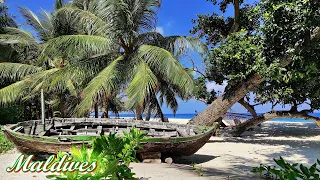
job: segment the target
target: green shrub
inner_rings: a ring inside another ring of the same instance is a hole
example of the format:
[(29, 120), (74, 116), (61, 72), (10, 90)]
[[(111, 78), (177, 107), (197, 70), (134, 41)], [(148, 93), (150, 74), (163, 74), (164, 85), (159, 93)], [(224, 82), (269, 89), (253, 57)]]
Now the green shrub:
[(23, 119), (24, 113), (23, 107), (21, 105), (17, 104), (8, 104), (10, 105), (2, 106), (0, 108), (0, 125), (11, 124), (13, 124), (19, 122)]
[(267, 166), (261, 164), (260, 167), (256, 167), (252, 169), (253, 174), (254, 173), (258, 173), (260, 174), (260, 178), (272, 179), (277, 180), (320, 180), (320, 169), (318, 169), (318, 165), (320, 165), (320, 161), (318, 160), (316, 161), (318, 162), (309, 167), (307, 167), (301, 164), (295, 163), (296, 164), (291, 164), (286, 161), (285, 161), (281, 156), (279, 160), (275, 159), (274, 160), (278, 166), (279, 167), (275, 167)]
[[(12, 143), (6, 138), (1, 130), (0, 129), (0, 154), (8, 151), (9, 150), (10, 150), (14, 147)], [(1, 126), (0, 128), (1, 129)]]
[[(125, 134), (125, 137), (120, 137), (113, 134), (101, 136), (95, 139), (92, 143), (92, 148), (90, 149), (83, 145), (81, 149), (78, 149), (74, 146), (71, 151), (71, 155), (75, 161), (82, 162), (97, 162), (98, 165), (94, 172), (88, 173), (81, 173), (77, 171), (73, 172), (63, 172), (59, 175), (50, 175), (46, 177), (50, 179), (65, 180), (85, 180), (89, 179), (94, 180), (108, 179), (121, 180), (127, 180), (136, 179), (132, 176), (136, 175), (130, 171), (132, 170), (129, 168), (130, 162), (137, 162), (136, 155), (136, 148), (142, 149), (140, 142), (144, 139), (145, 135), (136, 129), (132, 128), (129, 133), (122, 132)], [(63, 152), (58, 154), (58, 162), (60, 159), (67, 152)]]

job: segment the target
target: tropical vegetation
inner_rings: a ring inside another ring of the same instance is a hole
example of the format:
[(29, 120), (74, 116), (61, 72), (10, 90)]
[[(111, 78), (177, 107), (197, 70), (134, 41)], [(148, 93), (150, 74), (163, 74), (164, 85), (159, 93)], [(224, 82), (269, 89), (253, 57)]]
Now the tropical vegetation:
[[(319, 118), (309, 116), (310, 112), (320, 109), (319, 102), (319, 47), (320, 33), (319, 28), (320, 2), (313, 0), (292, 0), (284, 1), (262, 0), (258, 3), (245, 4), (244, 1), (238, 0), (233, 1), (225, 0), (218, 1), (214, 0), (208, 0), (219, 7), (221, 11), (225, 12), (228, 5), (233, 5), (234, 16), (228, 17), (214, 13), (210, 15), (198, 15), (197, 19), (193, 21), (195, 26), (190, 32), (206, 39), (207, 45), (211, 47), (211, 58), (206, 59), (206, 71), (201, 78), (207, 81), (213, 81), (220, 84), (224, 83), (228, 84), (223, 95), (214, 100), (205, 111), (201, 112), (192, 120), (192, 124), (205, 125), (211, 125), (225, 114), (237, 101), (246, 108), (253, 115), (253, 119), (241, 124), (233, 133), (237, 137), (250, 128), (275, 117), (296, 117), (314, 120), (320, 128)], [(258, 117), (254, 107), (265, 103), (273, 103), (272, 109), (264, 115)], [(292, 106), (290, 111), (275, 112), (274, 107), (279, 104)], [(298, 105), (308, 104), (311, 108), (298, 111)], [(209, 97), (207, 92), (202, 97)]]
[(291, 164), (281, 157), (278, 159), (274, 159), (274, 160), (278, 167), (274, 167), (268, 166), (262, 164), (258, 167), (254, 167), (252, 170), (253, 173), (259, 173), (261, 179), (283, 180), (297, 180), (295, 179), (308, 180), (313, 179), (315, 180), (320, 179), (320, 172), (319, 168), (320, 162), (318, 159), (316, 163), (309, 167), (307, 167), (302, 164), (297, 163)]
[[(129, 167), (131, 162), (137, 162), (136, 155), (136, 149), (142, 149), (140, 144), (144, 139), (145, 135), (138, 130), (134, 128), (132, 128), (129, 133), (123, 132), (125, 135), (125, 137), (119, 137), (114, 134), (104, 135), (97, 138), (93, 140), (91, 149), (89, 149), (84, 145), (79, 149), (74, 146), (71, 150), (71, 156), (75, 162), (97, 162), (98, 166), (95, 170), (89, 173), (80, 173), (79, 171), (71, 172), (61, 172), (61, 175), (48, 175), (47, 178), (49, 179), (66, 180), (81, 180), (94, 179), (96, 180), (105, 179), (128, 180), (135, 179), (134, 174)], [(59, 161), (62, 156), (66, 154), (66, 152), (62, 152), (57, 155), (58, 157), (55, 161)]]
[(3, 153), (4, 153), (12, 149), (13, 148), (13, 144), (5, 137), (2, 131), (0, 133), (0, 154)]
[[(207, 47), (197, 38), (181, 36), (175, 36), (165, 37), (155, 31), (157, 15), (157, 10), (161, 4), (159, 0), (120, 0), (116, 1), (110, 0), (75, 0), (71, 2), (66, 2), (62, 0), (56, 0), (55, 5), (55, 12), (42, 11), (39, 17), (29, 10), (21, 6), (20, 11), (27, 23), (36, 32), (36, 36), (16, 27), (3, 27), (3, 33), (0, 37), (2, 45), (10, 47), (15, 53), (19, 54), (19, 63), (13, 62), (0, 63), (0, 77), (9, 80), (10, 84), (0, 90), (0, 101), (4, 104), (14, 102), (34, 101), (38, 99), (40, 88), (45, 90), (48, 104), (58, 108), (62, 117), (75, 116), (87, 116), (91, 109), (100, 105), (104, 111), (104, 116), (107, 117), (111, 106), (113, 111), (118, 112), (122, 110), (135, 110), (137, 119), (142, 119), (142, 113), (146, 111), (164, 119), (161, 107), (165, 101), (175, 114), (178, 106), (176, 97), (186, 100), (192, 96), (194, 88), (194, 81), (192, 71), (183, 67), (180, 62), (180, 57), (192, 51), (198, 52), (204, 57), (208, 56)], [(123, 105), (122, 100), (125, 100), (125, 108)]]

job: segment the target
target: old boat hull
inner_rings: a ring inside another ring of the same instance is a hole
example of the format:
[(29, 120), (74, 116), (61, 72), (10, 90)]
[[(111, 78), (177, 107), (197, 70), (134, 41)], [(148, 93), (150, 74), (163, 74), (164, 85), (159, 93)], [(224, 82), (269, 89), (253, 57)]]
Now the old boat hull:
[[(36, 135), (32, 135), (15, 131), (21, 125), (29, 122), (24, 122), (20, 124), (3, 126), (3, 131), (10, 141), (13, 142), (19, 151), (26, 154), (56, 154), (62, 151), (69, 152), (73, 145), (79, 147), (83, 144), (87, 144), (96, 136), (92, 135), (81, 136), (81, 140), (73, 140), (70, 142), (61, 142), (59, 138), (55, 137)], [(138, 150), (139, 155), (145, 153), (149, 154), (155, 153), (168, 156), (188, 156), (197, 152), (210, 138), (214, 132), (214, 128), (204, 127), (198, 127), (203, 129), (203, 132), (195, 135), (183, 137), (148, 137), (146, 141), (142, 143), (143, 150)], [(146, 127), (153, 127), (161, 129), (184, 128), (199, 128), (194, 126), (180, 125), (167, 123), (149, 122), (127, 120), (93, 119), (85, 119), (78, 122), (74, 119), (56, 119), (54, 124), (59, 124), (59, 123), (70, 126), (81, 123), (83, 125), (103, 125), (110, 124), (120, 126), (125, 124), (129, 127), (134, 126), (143, 129)], [(60, 137), (79, 138), (80, 136), (62, 136)], [(28, 121), (31, 122), (35, 122), (39, 123), (38, 128), (41, 128), (40, 121)], [(50, 127), (50, 124), (46, 125)]]

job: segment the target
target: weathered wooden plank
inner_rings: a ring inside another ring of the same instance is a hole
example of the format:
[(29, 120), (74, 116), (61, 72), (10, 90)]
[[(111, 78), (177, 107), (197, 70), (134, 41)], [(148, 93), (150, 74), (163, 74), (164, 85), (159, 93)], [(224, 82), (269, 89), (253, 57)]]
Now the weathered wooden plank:
[(102, 127), (103, 126), (98, 126), (97, 129), (97, 134), (102, 135), (103, 132), (102, 129), (103, 131)]
[(188, 135), (187, 131), (185, 130), (187, 129), (177, 129), (177, 133), (178, 132), (180, 136), (185, 137), (189, 136)]
[(19, 126), (12, 131), (16, 132), (20, 132), (25, 128), (23, 126)]
[(34, 121), (31, 128), (30, 135), (34, 135), (35, 134), (35, 130), (37, 125), (37, 123), (38, 122)]

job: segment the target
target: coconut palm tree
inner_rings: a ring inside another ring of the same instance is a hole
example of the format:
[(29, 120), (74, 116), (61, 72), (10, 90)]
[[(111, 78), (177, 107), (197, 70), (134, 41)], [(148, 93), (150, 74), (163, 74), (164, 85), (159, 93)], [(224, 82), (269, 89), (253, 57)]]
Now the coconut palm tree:
[[(160, 0), (76, 0), (70, 3), (59, 6), (52, 17), (53, 32), (52, 38), (48, 38), (46, 31), (40, 34), (43, 41), (38, 61), (42, 67), (46, 67), (43, 71), (31, 74), (20, 81), (0, 90), (0, 100), (12, 101), (20, 98), (29, 93), (43, 88), (49, 91), (53, 89), (65, 90), (71, 92), (78, 87), (86, 86), (81, 93), (82, 101), (74, 108), (74, 113), (79, 116), (87, 113), (91, 109), (98, 99), (104, 99), (105, 102), (115, 95), (126, 94), (126, 108), (136, 110), (137, 119), (142, 119), (142, 112), (148, 107), (161, 111), (160, 106), (153, 107), (147, 104), (156, 101), (159, 96), (164, 97), (170, 95), (168, 103), (174, 108), (176, 102), (171, 97), (178, 96), (183, 99), (189, 98), (193, 91), (193, 77), (190, 71), (182, 66), (178, 58), (184, 53), (196, 51), (205, 57), (208, 53), (207, 47), (194, 37), (177, 36), (165, 37), (155, 31), (157, 15), (157, 11), (160, 6)], [(171, 93), (163, 91), (163, 85), (170, 89)], [(20, 90), (26, 90), (22, 94)], [(97, 74), (95, 70), (100, 70)], [(11, 91), (14, 87), (15, 91)]]

